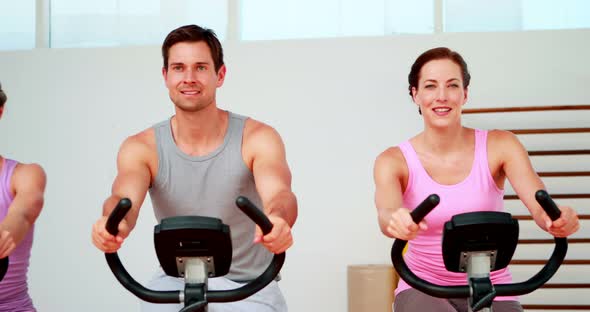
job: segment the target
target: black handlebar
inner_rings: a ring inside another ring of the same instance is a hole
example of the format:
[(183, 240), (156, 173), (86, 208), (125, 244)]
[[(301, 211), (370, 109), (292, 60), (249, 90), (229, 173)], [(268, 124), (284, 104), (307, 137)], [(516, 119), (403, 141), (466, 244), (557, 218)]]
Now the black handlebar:
[[(176, 303), (180, 302), (180, 291), (156, 291), (146, 288), (136, 281), (127, 271), (121, 262), (116, 251), (113, 253), (105, 253), (106, 260), (111, 270), (117, 279), (126, 289), (134, 294), (142, 300), (154, 303)], [(112, 235), (118, 235), (118, 226), (131, 208), (133, 203), (127, 198), (122, 198), (117, 204), (107, 219), (106, 230)]]
[(127, 271), (124, 267), (119, 258), (117, 252), (112, 253), (105, 253), (105, 257), (109, 267), (119, 282), (129, 291), (142, 300), (153, 303), (180, 303), (180, 291), (156, 291), (146, 288), (135, 280)]
[(109, 216), (107, 220), (106, 226), (106, 230), (112, 235), (118, 235), (118, 225), (126, 215), (130, 209), (131, 209), (132, 205), (131, 201), (127, 198), (122, 198), (118, 203)]
[[(469, 286), (465, 285), (457, 286), (443, 286), (434, 284), (426, 281), (416, 276), (408, 267), (403, 258), (402, 252), (407, 243), (405, 240), (396, 239), (391, 250), (391, 258), (394, 266), (401, 278), (414, 288), (432, 296), (443, 298), (463, 298), (471, 296)], [(537, 289), (547, 282), (555, 273), (563, 261), (567, 252), (567, 238), (559, 238), (555, 237), (555, 245), (554, 250), (550, 258), (543, 268), (536, 274), (528, 280), (520, 283), (494, 285), (497, 296), (515, 296), (527, 294)], [(535, 196), (538, 202), (553, 220), (559, 218), (560, 212), (556, 205), (546, 191), (542, 190), (536, 192)], [(439, 197), (435, 195), (431, 195), (411, 212), (414, 222), (418, 223), (439, 203), (433, 199)]]
[(440, 197), (436, 194), (431, 194), (423, 201), (410, 213), (413, 220), (416, 224), (420, 222), (428, 213), (438, 205), (440, 201)]
[[(123, 286), (132, 293), (144, 301), (155, 303), (179, 303), (183, 301), (180, 298), (181, 291), (155, 291), (146, 288), (133, 279), (123, 266), (116, 252), (112, 253), (105, 253), (106, 260), (112, 272)], [(205, 299), (209, 302), (228, 302), (242, 300), (254, 294), (266, 286), (273, 281), (280, 271), (284, 263), (286, 255), (283, 253), (274, 255), (273, 259), (265, 271), (258, 277), (239, 288), (231, 290), (215, 291), (207, 291)], [(261, 228), (264, 234), (269, 233), (272, 229), (273, 225), (264, 213), (245, 197), (240, 196), (236, 201), (236, 205)], [(121, 199), (107, 220), (106, 229), (110, 234), (115, 235), (118, 233), (118, 225), (132, 206), (128, 198)], [(193, 311), (202, 307), (201, 303), (196, 303), (185, 307), (180, 311)]]
[(268, 234), (273, 229), (273, 225), (267, 217), (263, 212), (263, 211), (258, 208), (247, 198), (243, 196), (239, 196), (236, 200), (236, 204), (240, 210), (256, 223), (261, 229), (264, 235)]
[(7, 272), (9, 264), (9, 258), (7, 257), (0, 259), (0, 281), (2, 280)]
[[(449, 298), (459, 298), (468, 297), (470, 291), (468, 286), (441, 286), (423, 280), (418, 277), (407, 267), (402, 254), (407, 242), (406, 240), (396, 239), (395, 240), (391, 250), (391, 258), (394, 266), (401, 278), (413, 287), (423, 292), (436, 297)], [(412, 218), (415, 223), (419, 223), (427, 214), (439, 204), (440, 200), (439, 196), (435, 194), (431, 194), (423, 201), (410, 213)]]
[(545, 190), (539, 190), (535, 193), (535, 197), (537, 201), (542, 207), (551, 219), (553, 222), (561, 216), (561, 212), (555, 203), (549, 195)]
[[(209, 302), (230, 302), (244, 299), (259, 291), (271, 282), (278, 274), (284, 263), (286, 255), (285, 252), (279, 254), (275, 254), (272, 261), (265, 271), (258, 277), (247, 284), (237, 289), (220, 291), (207, 291), (207, 298)], [(265, 235), (272, 231), (273, 225), (263, 211), (257, 207), (247, 198), (243, 196), (239, 196), (236, 200), (236, 204), (240, 210), (257, 224)]]

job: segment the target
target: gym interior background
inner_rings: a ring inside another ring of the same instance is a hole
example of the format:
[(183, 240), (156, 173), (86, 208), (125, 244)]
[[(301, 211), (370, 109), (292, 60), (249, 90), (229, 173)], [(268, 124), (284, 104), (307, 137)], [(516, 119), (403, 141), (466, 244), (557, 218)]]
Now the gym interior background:
[[(421, 119), (407, 92), (407, 75), (414, 60), (424, 50), (438, 46), (447, 46), (462, 53), (473, 75), (466, 108), (543, 105), (590, 104), (588, 85), (590, 81), (590, 28), (565, 30), (543, 30), (519, 32), (488, 32), (411, 34), (379, 36), (253, 41), (227, 40), (223, 42), (228, 70), (225, 84), (218, 92), (218, 106), (271, 124), (282, 135), (293, 175), (293, 188), (299, 200), (299, 218), (294, 230), (295, 244), (288, 252), (280, 284), (292, 311), (342, 312), (347, 310), (347, 265), (390, 263), (389, 254), (392, 242), (380, 233), (374, 208), (372, 170), (374, 159), (381, 151), (418, 133), (422, 127)], [(173, 111), (161, 75), (160, 45), (81, 48), (42, 48), (0, 52), (0, 79), (9, 98), (0, 127), (0, 150), (4, 156), (42, 164), (48, 175), (45, 208), (37, 222), (30, 272), (31, 295), (39, 311), (125, 311), (138, 309), (137, 299), (120, 286), (109, 270), (102, 254), (91, 244), (90, 232), (115, 177), (115, 158), (119, 146), (126, 137), (172, 115)], [(136, 228), (119, 253), (131, 274), (143, 283), (149, 279), (157, 264), (152, 238), (155, 221), (150, 203), (146, 200)], [(489, 128), (586, 127), (590, 122), (590, 112), (566, 111), (513, 116), (464, 117), (467, 125)], [(521, 299), (524, 303), (540, 301), (567, 302), (583, 299), (588, 290), (542, 290)], [(587, 192), (590, 179), (582, 177), (548, 183), (549, 191)], [(590, 172), (590, 159), (587, 155), (574, 161), (559, 159), (533, 163), (539, 171), (567, 165)], [(570, 147), (588, 146), (589, 133), (570, 136), (561, 143)], [(581, 279), (588, 266), (577, 266), (564, 273), (571, 282)], [(523, 138), (525, 146), (540, 149), (553, 138)], [(520, 226), (530, 236), (545, 237), (533, 224)], [(575, 201), (578, 212), (588, 213), (590, 200)], [(590, 237), (589, 222), (585, 220), (578, 236)], [(543, 252), (527, 249), (525, 253), (544, 258)], [(529, 272), (515, 273), (515, 280), (528, 276)], [(585, 251), (579, 249), (570, 251), (572, 257)], [(509, 213), (522, 208), (506, 206)]]

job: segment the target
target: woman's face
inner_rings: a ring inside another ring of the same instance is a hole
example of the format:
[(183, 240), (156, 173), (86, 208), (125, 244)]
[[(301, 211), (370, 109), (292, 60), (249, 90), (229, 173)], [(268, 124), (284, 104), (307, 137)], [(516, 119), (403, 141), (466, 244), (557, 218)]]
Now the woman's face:
[(438, 127), (444, 127), (457, 122), (460, 123), (461, 110), (467, 99), (467, 90), (463, 85), (463, 81), (460, 66), (449, 59), (431, 60), (422, 66), (420, 72), (418, 84), (418, 88), (412, 88), (413, 100), (419, 106), (426, 123)]

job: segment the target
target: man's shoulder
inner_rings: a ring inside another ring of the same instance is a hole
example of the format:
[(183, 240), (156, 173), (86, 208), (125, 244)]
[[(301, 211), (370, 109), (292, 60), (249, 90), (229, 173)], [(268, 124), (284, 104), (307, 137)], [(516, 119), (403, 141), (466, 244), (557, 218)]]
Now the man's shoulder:
[(156, 145), (155, 132), (154, 127), (150, 127), (126, 138), (121, 145), (120, 150), (121, 153), (129, 153), (136, 154), (137, 157), (143, 155), (145, 156), (149, 155), (157, 149)]
[(149, 146), (155, 144), (155, 127), (150, 127), (146, 129), (145, 129), (126, 138), (126, 139), (123, 144), (131, 144), (135, 145), (137, 144)]
[(243, 138), (244, 145), (274, 144), (278, 143), (282, 145), (282, 139), (280, 135), (276, 129), (267, 124), (260, 121), (255, 120), (251, 118), (248, 118), (245, 123), (244, 129)]

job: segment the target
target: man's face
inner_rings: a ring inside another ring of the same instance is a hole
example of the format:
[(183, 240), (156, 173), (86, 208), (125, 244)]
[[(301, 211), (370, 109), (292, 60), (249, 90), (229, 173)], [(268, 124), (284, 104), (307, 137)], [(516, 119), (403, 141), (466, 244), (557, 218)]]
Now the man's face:
[(169, 49), (168, 67), (162, 70), (166, 85), (169, 91), (169, 95), (172, 101), (178, 109), (189, 112), (195, 112), (215, 103), (216, 95), (216, 89), (223, 85), (226, 70), (224, 65), (217, 71), (215, 71), (213, 59), (208, 45), (202, 41), (197, 42), (182, 42), (175, 44)]

